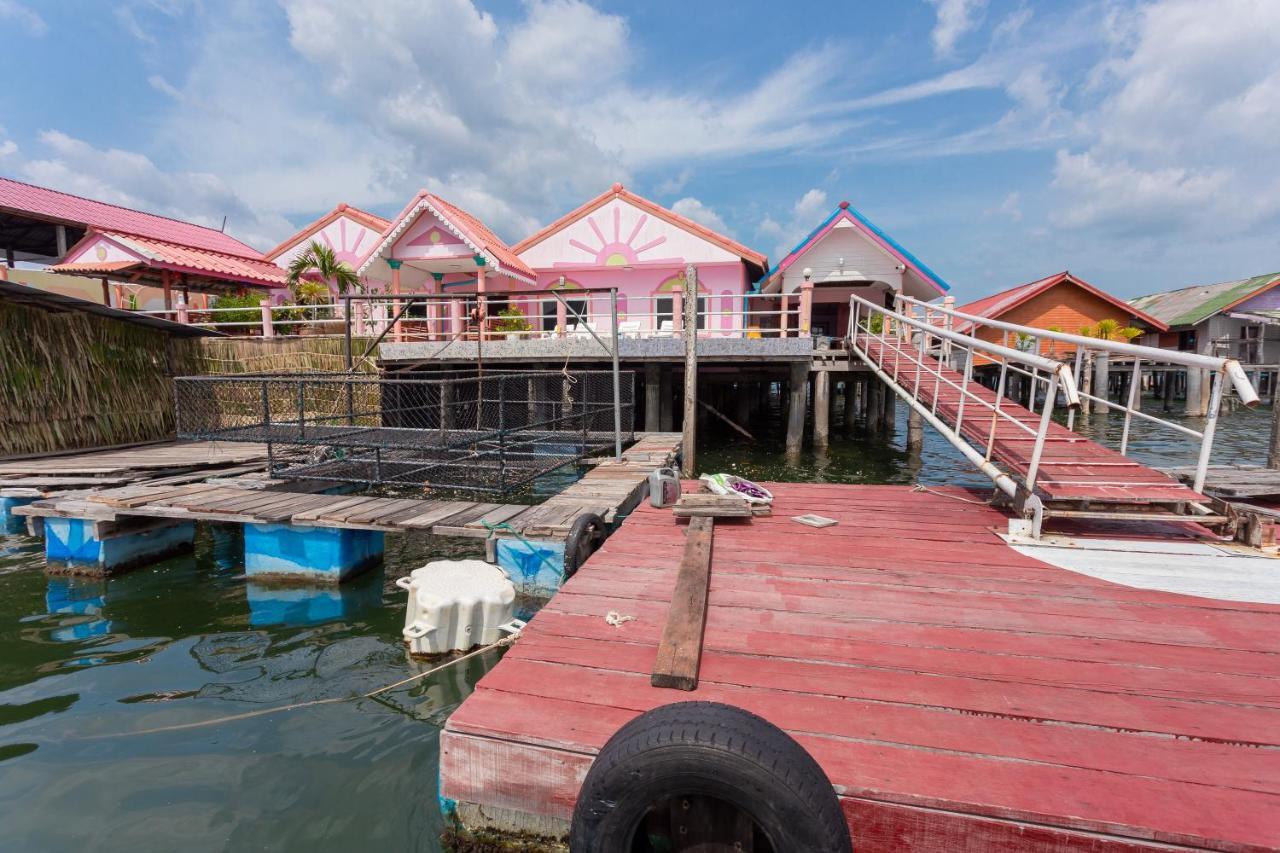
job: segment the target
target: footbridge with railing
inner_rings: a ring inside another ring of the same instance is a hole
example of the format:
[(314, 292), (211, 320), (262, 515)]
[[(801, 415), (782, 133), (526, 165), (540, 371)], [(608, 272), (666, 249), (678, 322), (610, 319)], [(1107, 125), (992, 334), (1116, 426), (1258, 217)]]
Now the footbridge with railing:
[[(1235, 360), (1171, 351), (1020, 326), (971, 315), (899, 295), (891, 308), (853, 295), (848, 336), (849, 348), (879, 379), (993, 481), (998, 490), (1026, 521), (1031, 535), (1038, 536), (1045, 518), (1136, 520), (1184, 518), (1209, 526), (1230, 524), (1230, 516), (1201, 493), (1213, 445), (1218, 412), (1228, 386), (1249, 407), (1259, 400), (1243, 369)], [(1144, 363), (1212, 371), (1210, 405), (1201, 430), (1140, 410), (1140, 382), (1131, 383), (1127, 401), (1119, 403), (1080, 389), (1086, 351), (1129, 359), (1138, 378)], [(1126, 455), (1132, 421), (1139, 419), (1169, 432), (1171, 438), (1198, 442), (1196, 476), (1190, 487)], [(1121, 413), (1124, 419), (1119, 450), (1111, 449), (1073, 430), (1082, 402)], [(1044, 356), (1044, 342), (1074, 357), (1074, 362)], [(1017, 379), (1027, 405), (1010, 398), (1009, 387)], [(975, 378), (975, 368), (983, 368), (994, 388)]]

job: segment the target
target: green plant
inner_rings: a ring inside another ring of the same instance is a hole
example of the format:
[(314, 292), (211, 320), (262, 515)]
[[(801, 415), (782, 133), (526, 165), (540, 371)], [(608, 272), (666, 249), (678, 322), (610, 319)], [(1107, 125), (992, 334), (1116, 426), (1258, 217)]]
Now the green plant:
[(1132, 341), (1146, 333), (1140, 328), (1132, 326), (1126, 326), (1126, 327), (1119, 329), (1119, 334), (1127, 341)]
[(493, 325), (494, 332), (505, 333), (526, 332), (533, 329), (522, 309), (515, 305), (511, 305), (500, 312), (498, 320)]
[(878, 334), (882, 331), (884, 316), (883, 314), (876, 313), (862, 320), (862, 324), (865, 330), (872, 334)]
[[(212, 323), (252, 323), (261, 321), (260, 296), (256, 294), (243, 293), (245, 294), (225, 295), (217, 296), (212, 303), (212, 308), (219, 309), (242, 308), (246, 310), (224, 311), (218, 311), (212, 314)], [(249, 328), (247, 327), (231, 327), (235, 328)]]
[(1113, 340), (1120, 327), (1119, 322), (1111, 318), (1105, 318), (1098, 321), (1095, 327), (1096, 332), (1095, 336), (1104, 340)]
[(1086, 325), (1081, 327), (1077, 330), (1077, 334), (1083, 337), (1097, 337), (1096, 331), (1094, 327), (1090, 325)]
[(308, 244), (305, 250), (293, 259), (288, 266), (287, 281), (296, 294), (302, 282), (308, 279), (318, 280), (326, 285), (326, 299), (328, 285), (335, 286), (339, 294), (359, 288), (359, 279), (355, 271), (345, 262), (338, 260), (332, 248), (314, 240)]

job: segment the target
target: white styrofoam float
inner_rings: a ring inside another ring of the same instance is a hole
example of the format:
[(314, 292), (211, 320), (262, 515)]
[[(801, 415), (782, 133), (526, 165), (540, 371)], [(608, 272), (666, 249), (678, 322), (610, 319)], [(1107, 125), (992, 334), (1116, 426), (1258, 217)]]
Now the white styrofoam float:
[(515, 587), (500, 568), (480, 560), (446, 560), (432, 562), (395, 581), (396, 585), (409, 592), (403, 636), (412, 654), (430, 655), (490, 644), (500, 639), (505, 628), (513, 627)]

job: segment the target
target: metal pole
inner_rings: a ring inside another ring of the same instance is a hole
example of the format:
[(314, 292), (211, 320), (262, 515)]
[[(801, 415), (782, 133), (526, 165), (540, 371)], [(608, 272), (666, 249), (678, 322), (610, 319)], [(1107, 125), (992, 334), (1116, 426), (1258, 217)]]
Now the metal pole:
[(612, 364), (615, 446), (615, 459), (620, 461), (622, 457), (621, 398), (620, 383), (620, 338), (618, 326), (618, 293), (617, 288), (610, 288), (610, 303), (612, 322)]
[(1121, 456), (1126, 454), (1132, 416), (1137, 396), (1140, 392), (1141, 372), (1141, 359), (1135, 358), (1132, 367), (1127, 405), (1125, 412), (1120, 449)]
[(1033, 493), (1043, 450), (1059, 381), (1059, 374), (1055, 372), (1051, 376), (1048, 386), (1046, 402), (1042, 410), (1040, 423), (1036, 438), (1032, 456), (1025, 483), (1027, 491)]
[(685, 345), (685, 365), (682, 437), (682, 474), (687, 477), (694, 476), (696, 469), (696, 446), (697, 398), (698, 388), (697, 375), (697, 271), (693, 263), (686, 266), (686, 276), (683, 308)]
[(1193, 487), (1195, 492), (1202, 492), (1207, 473), (1207, 469), (1211, 452), (1219, 409), (1223, 393), (1225, 374), (1210, 374), (1212, 388), (1209, 408), (1206, 414), (1206, 419)]

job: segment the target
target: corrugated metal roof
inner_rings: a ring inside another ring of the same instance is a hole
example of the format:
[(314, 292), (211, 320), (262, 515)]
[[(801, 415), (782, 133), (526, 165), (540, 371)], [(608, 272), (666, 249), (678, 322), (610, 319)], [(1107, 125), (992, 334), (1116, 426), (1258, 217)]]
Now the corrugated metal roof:
[[(1001, 315), (1035, 296), (1063, 283), (1069, 283), (1113, 304), (1118, 308), (1131, 313), (1137, 319), (1157, 330), (1164, 331), (1168, 327), (1162, 320), (1090, 284), (1067, 271), (1059, 273), (979, 299), (956, 308), (961, 313), (993, 319), (999, 319)], [(966, 331), (971, 324), (967, 321), (957, 325), (957, 331)]]
[(1160, 319), (1171, 327), (1198, 324), (1229, 306), (1246, 298), (1275, 280), (1280, 273), (1270, 273), (1251, 278), (1206, 285), (1199, 285), (1137, 297), (1130, 301), (1131, 305)]
[(0, 208), (16, 214), (137, 235), (242, 257), (261, 259), (261, 252), (216, 229), (98, 201), (6, 178), (0, 178)]
[[(142, 255), (154, 264), (203, 272), (233, 282), (241, 281), (279, 287), (287, 286), (286, 271), (269, 261), (203, 250), (170, 242), (108, 231), (97, 232), (116, 241)], [(71, 263), (52, 266), (50, 271), (74, 274), (83, 274), (103, 271), (100, 263)], [(85, 239), (92, 239), (94, 231)]]

